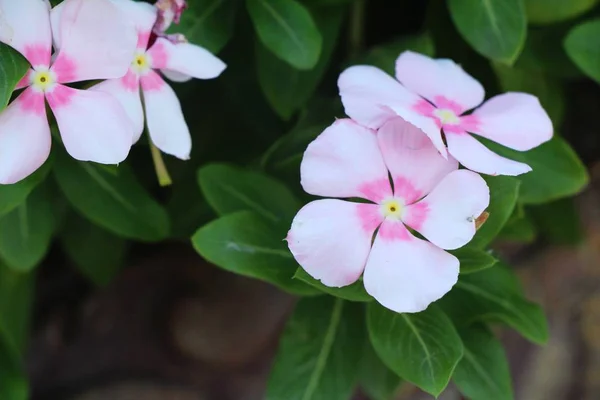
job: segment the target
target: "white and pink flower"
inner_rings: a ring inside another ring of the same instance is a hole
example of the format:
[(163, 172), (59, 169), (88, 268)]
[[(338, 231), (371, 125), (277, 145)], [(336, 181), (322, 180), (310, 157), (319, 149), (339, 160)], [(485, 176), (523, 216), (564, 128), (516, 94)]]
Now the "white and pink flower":
[[(159, 37), (151, 42), (152, 28), (157, 18), (157, 9), (146, 3), (137, 3), (130, 0), (110, 0), (120, 7), (123, 13), (135, 24), (138, 34), (137, 51), (130, 61), (131, 65), (126, 75), (118, 79), (108, 80), (94, 86), (92, 90), (111, 94), (117, 98), (125, 109), (135, 128), (134, 142), (139, 139), (144, 129), (144, 114), (151, 141), (162, 151), (182, 159), (188, 159), (191, 151), (191, 136), (183, 115), (180, 103), (174, 91), (161, 77), (161, 73), (172, 80), (182, 82), (192, 78), (211, 79), (220, 75), (226, 67), (222, 61), (203, 48), (189, 43), (173, 43), (165, 38)], [(140, 93), (140, 87), (143, 94), (143, 108)]]
[(470, 134), (476, 134), (518, 151), (527, 151), (551, 139), (553, 132), (552, 123), (536, 97), (525, 93), (507, 93), (493, 97), (470, 114), (465, 113), (481, 104), (485, 98), (483, 86), (450, 59), (433, 59), (417, 53), (406, 51), (396, 61), (396, 80), (377, 68), (370, 66), (354, 66), (341, 73), (338, 83), (346, 114), (358, 122), (370, 128), (377, 129), (390, 119), (399, 116), (420, 128), (431, 140), (440, 153), (445, 156), (449, 153), (468, 169), (491, 175), (518, 175), (532, 170), (528, 165), (502, 157), (491, 151)]
[[(389, 309), (399, 312), (419, 312), (448, 292), (457, 281), (459, 270), (459, 259), (442, 249), (456, 249), (468, 243), (476, 233), (475, 220), (489, 206), (489, 190), (484, 180), (476, 173), (466, 170), (458, 170), (458, 162), (451, 157), (443, 158), (425, 135), (417, 128), (396, 116), (382, 124), (377, 133), (348, 119), (338, 120), (321, 134), (306, 150), (301, 166), (301, 179), (304, 190), (313, 195), (343, 198), (361, 198), (369, 202), (356, 202), (334, 199), (321, 199), (309, 203), (298, 212), (287, 237), (288, 245), (296, 260), (310, 275), (331, 287), (341, 287), (354, 283), (362, 274), (365, 288), (375, 299)], [(416, 238), (411, 230), (418, 232), (428, 240)]]
[(114, 78), (125, 75), (135, 47), (135, 31), (121, 16), (119, 10), (106, 0), (65, 0), (60, 17), (53, 18), (55, 23), (54, 30), (62, 41), (62, 48), (52, 57), (52, 30), (49, 3), (43, 0), (0, 0), (0, 8), (5, 19), (12, 28), (12, 37), (6, 43), (24, 55), (32, 67), (18, 87), (26, 89), (0, 114), (0, 184), (9, 184), (19, 181), (38, 169), (49, 156), (51, 145), (51, 134), (46, 112), (46, 101), (52, 111), (58, 125), (63, 143), (70, 155), (79, 160), (110, 164), (119, 163), (126, 158), (131, 146), (132, 129), (127, 116), (118, 102), (112, 96), (102, 93), (70, 88), (68, 83), (98, 79)]

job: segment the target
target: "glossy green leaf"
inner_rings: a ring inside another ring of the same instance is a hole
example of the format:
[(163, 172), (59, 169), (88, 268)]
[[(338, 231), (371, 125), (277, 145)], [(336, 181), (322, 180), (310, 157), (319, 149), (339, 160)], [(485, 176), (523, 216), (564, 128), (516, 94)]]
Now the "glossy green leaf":
[(322, 37), (315, 22), (310, 13), (303, 5), (295, 0), (246, 0), (246, 4), (259, 38), (263, 44), (279, 58), (298, 69), (311, 69), (317, 65), (322, 49)]
[(241, 211), (220, 218), (200, 228), (192, 238), (193, 245), (197, 252), (208, 261), (224, 269), (241, 275), (266, 281), (294, 294), (309, 295), (322, 294), (319, 290), (298, 280), (293, 278), (298, 266), (280, 234), (279, 229), (259, 214), (247, 211)]
[(598, 2), (598, 0), (525, 0), (525, 6), (529, 23), (540, 24), (547, 24), (554, 23), (574, 18), (586, 12), (594, 7)]
[(11, 211), (26, 200), (32, 190), (44, 180), (48, 174), (53, 159), (50, 159), (39, 169), (31, 175), (23, 180), (17, 183), (9, 185), (0, 185), (0, 217)]
[(349, 301), (368, 302), (374, 300), (366, 291), (361, 279), (350, 285), (340, 288), (324, 286), (324, 284), (310, 276), (305, 270), (299, 267), (293, 277), (302, 281), (318, 289), (323, 292)]
[(234, 31), (236, 10), (238, 5), (237, 0), (187, 0), (188, 8), (182, 15), (179, 24), (170, 26), (169, 33), (183, 33), (191, 43), (202, 46), (213, 53), (217, 53), (224, 47), (231, 37)]
[(17, 84), (25, 75), (30, 67), (30, 65), (24, 57), (11, 47), (3, 43), (0, 43), (0, 112), (6, 107)]
[(507, 358), (502, 345), (484, 325), (477, 324), (467, 328), (461, 329), (459, 333), (464, 344), (464, 356), (457, 366), (452, 379), (463, 395), (472, 400), (510, 400), (514, 398), (512, 389), (511, 378)]
[(329, 64), (330, 58), (337, 42), (345, 9), (341, 7), (328, 7), (311, 10), (316, 23), (323, 37), (323, 48), (318, 62), (314, 68), (302, 71), (279, 59), (262, 44), (258, 42), (256, 51), (258, 78), (262, 89), (273, 109), (283, 118), (287, 120), (308, 101), (320, 82)]
[(478, 52), (488, 58), (508, 64), (512, 64), (517, 58), (524, 44), (526, 36), (526, 15), (523, 0), (504, 0), (500, 1), (488, 0), (449, 0), (448, 5), (452, 19), (457, 29), (465, 40)]
[(435, 305), (431, 305), (423, 312), (411, 314), (398, 314), (382, 307), (376, 301), (368, 304), (367, 323), (371, 342), (376, 352), (383, 362), (400, 377), (414, 384), (423, 390), (437, 397), (446, 387), (455, 368), (463, 353), (463, 346), (460, 338), (449, 318)]
[(361, 354), (363, 320), (359, 309), (342, 300), (329, 297), (321, 297), (312, 299), (304, 299), (300, 301), (287, 325), (280, 342), (278, 352), (275, 358), (267, 386), (266, 400), (348, 400), (353, 395)]
[(582, 242), (585, 238), (585, 233), (582, 226), (582, 218), (573, 198), (566, 198), (559, 200), (527, 208), (531, 215), (535, 225), (543, 238), (553, 243), (561, 244), (574, 245)]
[(460, 262), (460, 274), (466, 274), (475, 272), (489, 268), (496, 264), (498, 260), (487, 251), (481, 249), (469, 247), (465, 247), (458, 249), (449, 252), (458, 258)]
[(359, 383), (362, 390), (368, 395), (371, 400), (394, 400), (394, 393), (397, 393), (402, 383), (401, 379), (383, 363), (379, 357), (375, 352), (369, 340), (366, 340), (363, 349), (362, 357), (360, 362), (359, 377)]
[(11, 268), (21, 271), (29, 271), (40, 263), (49, 249), (57, 223), (53, 201), (53, 194), (48, 185), (41, 185), (34, 190), (23, 203), (9, 213), (0, 218), (0, 256)]
[(498, 239), (509, 241), (514, 241), (528, 243), (532, 242), (537, 237), (537, 230), (529, 216), (525, 215), (515, 216), (514, 213), (498, 235)]
[(144, 241), (158, 241), (167, 237), (169, 233), (169, 218), (164, 208), (153, 199), (139, 183), (127, 165), (120, 165), (117, 176), (91, 163), (78, 162), (65, 155), (61, 154), (57, 159), (54, 171), (55, 176), (62, 191), (72, 206), (80, 213), (94, 223), (122, 237)]
[(498, 264), (494, 267), (474, 274), (461, 275), (456, 285), (439, 303), (455, 322), (459, 321), (463, 325), (467, 325), (475, 321), (488, 321), (505, 323), (522, 334), (526, 338), (538, 344), (545, 343), (548, 338), (548, 329), (546, 319), (540, 306), (525, 299), (515, 280), (519, 281), (509, 269)]
[(565, 39), (564, 44), (566, 52), (573, 62), (587, 75), (600, 84), (600, 19), (590, 20), (574, 27), (569, 33)]
[(519, 197), (519, 201), (526, 204), (537, 204), (552, 201), (579, 193), (589, 182), (588, 172), (584, 165), (570, 145), (562, 138), (556, 135), (553, 139), (527, 152), (520, 152), (506, 148), (490, 141), (483, 140), (488, 147), (499, 154), (514, 160), (526, 163), (531, 167), (532, 171), (517, 177), (521, 182)]
[(489, 216), (487, 220), (480, 228), (473, 239), (469, 244), (469, 247), (484, 248), (491, 243), (506, 223), (510, 217), (516, 204), (519, 192), (519, 186), (520, 182), (516, 178), (503, 176), (483, 176), (490, 189), (490, 204), (487, 210)]

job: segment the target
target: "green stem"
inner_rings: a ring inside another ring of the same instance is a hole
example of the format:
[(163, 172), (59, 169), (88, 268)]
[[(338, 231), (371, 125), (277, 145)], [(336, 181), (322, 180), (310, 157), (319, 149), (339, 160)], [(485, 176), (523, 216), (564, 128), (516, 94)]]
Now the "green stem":
[(164, 187), (172, 184), (172, 181), (165, 164), (160, 151), (153, 143), (150, 143), (150, 147), (153, 161), (160, 186)]
[(357, 57), (362, 51), (364, 47), (364, 24), (365, 16), (366, 0), (354, 0), (350, 11), (349, 36), (349, 53), (351, 59)]

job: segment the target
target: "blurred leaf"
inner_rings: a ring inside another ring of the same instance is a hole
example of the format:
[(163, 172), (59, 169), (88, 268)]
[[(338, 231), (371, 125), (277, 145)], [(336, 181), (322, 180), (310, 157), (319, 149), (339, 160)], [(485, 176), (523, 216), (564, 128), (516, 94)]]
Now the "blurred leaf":
[(489, 217), (483, 226), (477, 232), (473, 240), (469, 243), (469, 247), (484, 248), (491, 243), (508, 220), (516, 204), (519, 193), (519, 181), (513, 177), (501, 176), (491, 177), (493, 176), (483, 176), (490, 189), (490, 204), (487, 210)]
[(25, 75), (31, 66), (23, 56), (11, 47), (4, 43), (0, 43), (0, 111), (5, 109), (17, 84)]
[(167, 209), (170, 216), (172, 228), (172, 237), (187, 240), (195, 231), (200, 226), (208, 222), (216, 217), (215, 213), (211, 208), (202, 194), (197, 183), (197, 173), (190, 168), (191, 175), (191, 179), (185, 179), (173, 185), (172, 194), (167, 204)]
[(357, 282), (347, 286), (338, 288), (336, 287), (329, 287), (312, 277), (300, 267), (295, 271), (294, 278), (302, 281), (318, 289), (323, 292), (349, 301), (368, 302), (374, 300), (366, 291), (360, 278)]
[(169, 220), (165, 209), (153, 199), (139, 183), (127, 165), (123, 164), (119, 167), (119, 174), (115, 175), (104, 170), (91, 163), (78, 162), (65, 155), (61, 154), (57, 159), (54, 174), (62, 191), (73, 207), (84, 216), (94, 223), (122, 237), (150, 242), (165, 239), (169, 233)]
[(99, 286), (105, 286), (111, 281), (121, 268), (127, 251), (128, 244), (125, 239), (118, 237), (81, 217), (73, 212), (69, 218), (61, 236), (61, 243), (64, 250), (83, 274), (95, 284)]
[(49, 159), (44, 165), (31, 175), (20, 182), (10, 185), (0, 185), (0, 217), (11, 211), (26, 200), (31, 191), (45, 179), (50, 169), (53, 159)]
[(24, 371), (24, 367), (20, 361), (7, 347), (4, 343), (0, 342), (0, 398), (4, 400), (25, 400), (29, 399), (28, 383)]
[(436, 305), (432, 304), (425, 311), (418, 313), (407, 313), (399, 314), (384, 308), (375, 302), (368, 304), (367, 323), (371, 342), (376, 352), (383, 362), (400, 377), (414, 384), (423, 390), (437, 397), (447, 385), (457, 364), (463, 355), (463, 345), (452, 323), (448, 318)]
[(505, 157), (528, 164), (533, 170), (517, 177), (521, 182), (519, 194), (519, 201), (528, 204), (537, 204), (555, 200), (579, 193), (589, 183), (589, 176), (586, 168), (575, 152), (565, 140), (555, 135), (551, 140), (538, 147), (526, 152), (512, 150), (485, 139), (479, 138), (490, 149)]
[(179, 24), (170, 26), (169, 33), (183, 33), (191, 43), (199, 45), (213, 53), (217, 53), (224, 47), (231, 37), (234, 31), (235, 17), (238, 2), (235, 0), (187, 0), (188, 8), (182, 15)]
[(452, 379), (463, 395), (473, 400), (510, 400), (514, 398), (512, 389), (511, 378), (507, 358), (501, 343), (484, 325), (476, 324), (458, 331), (464, 345), (464, 356), (458, 364)]
[(584, 240), (585, 236), (581, 222), (581, 218), (573, 198), (567, 198), (527, 208), (541, 235), (553, 243), (561, 244), (574, 245), (580, 243)]
[(595, 19), (579, 24), (572, 29), (567, 36), (564, 42), (565, 49), (568, 55), (575, 64), (586, 74), (600, 84), (600, 19)]
[(278, 58), (262, 44), (257, 43), (256, 50), (258, 78), (262, 89), (273, 109), (284, 119), (289, 119), (294, 113), (307, 102), (319, 84), (329, 64), (330, 58), (337, 42), (345, 9), (341, 7), (328, 7), (311, 10), (317, 26), (323, 37), (323, 46), (320, 58), (315, 67), (309, 70), (300, 71)]
[(438, 302), (454, 322), (464, 325), (468, 325), (476, 321), (488, 321), (505, 323), (522, 334), (527, 339), (538, 344), (544, 344), (548, 339), (548, 326), (543, 312), (539, 305), (529, 302), (524, 298), (518, 285), (518, 278), (507, 268), (498, 264), (494, 267), (477, 273), (459, 276), (459, 280), (452, 290)]
[(515, 216), (514, 213), (498, 235), (498, 239), (510, 241), (514, 241), (528, 243), (532, 242), (537, 237), (537, 231), (530, 217), (527, 215)]
[(263, 217), (257, 213), (246, 211), (240, 211), (220, 218), (200, 228), (192, 238), (193, 245), (197, 252), (208, 261), (224, 269), (241, 275), (266, 281), (294, 294), (307, 295), (322, 294), (319, 290), (293, 278), (295, 272), (298, 266), (286, 245), (283, 237), (279, 236), (279, 229), (274, 227)]
[(0, 256), (11, 268), (21, 271), (30, 271), (40, 263), (48, 251), (56, 228), (57, 222), (53, 205), (53, 195), (48, 184), (37, 187), (22, 204), (0, 219)]
[(359, 383), (364, 392), (368, 395), (371, 400), (392, 400), (403, 381), (384, 364), (374, 350), (369, 340), (366, 340), (363, 349), (362, 357), (360, 362), (359, 379)]
[(547, 24), (554, 23), (573, 18), (586, 12), (594, 7), (598, 2), (598, 0), (525, 0), (525, 6), (529, 23), (540, 24)]
[(465, 247), (458, 249), (449, 252), (459, 259), (460, 263), (460, 274), (468, 274), (492, 267), (498, 260), (487, 251), (470, 247)]
[(524, 44), (526, 36), (526, 17), (524, 5), (522, 0), (504, 0), (500, 1), (480, 0), (449, 0), (448, 5), (452, 19), (456, 27), (464, 39), (478, 52), (488, 58), (508, 64), (512, 64), (517, 58)]
[(309, 299), (304, 299), (299, 302), (281, 338), (278, 351), (275, 358), (267, 386), (266, 400), (347, 400), (353, 395), (361, 354), (362, 335), (357, 335), (363, 331), (363, 320), (360, 314), (360, 309), (340, 299), (334, 299), (328, 296)]
[(265, 46), (273, 52), (276, 56), (298, 69), (305, 70), (315, 67), (319, 59), (322, 48), (322, 37), (309, 11), (301, 4), (295, 0), (246, 0), (246, 4), (259, 38)]

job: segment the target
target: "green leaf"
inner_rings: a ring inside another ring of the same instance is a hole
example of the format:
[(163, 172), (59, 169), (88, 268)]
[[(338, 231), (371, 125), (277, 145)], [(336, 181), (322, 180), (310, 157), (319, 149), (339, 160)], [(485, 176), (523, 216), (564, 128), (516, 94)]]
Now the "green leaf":
[(473, 400), (510, 400), (514, 398), (512, 389), (511, 378), (507, 359), (502, 345), (485, 326), (477, 324), (470, 327), (460, 330), (459, 333), (464, 344), (464, 356), (457, 366), (452, 379), (463, 395)]
[[(17, 84), (25, 75), (30, 67), (30, 65), (26, 59), (14, 49), (4, 43), (0, 43), (0, 111), (5, 109)], [(0, 20), (0, 24), (4, 22)]]
[(483, 176), (490, 189), (490, 204), (487, 210), (489, 217), (485, 223), (480, 228), (473, 239), (469, 244), (469, 247), (484, 248), (491, 243), (506, 223), (510, 217), (516, 204), (519, 192), (519, 180), (512, 177), (500, 176), (493, 177), (491, 176)]
[(594, 7), (598, 2), (598, 0), (570, 0), (566, 1), (562, 0), (525, 0), (525, 5), (528, 19), (530, 23), (537, 24), (550, 24), (574, 18), (586, 12)]
[(329, 64), (330, 58), (337, 42), (345, 9), (341, 7), (329, 7), (312, 10), (312, 14), (319, 29), (323, 36), (323, 48), (318, 62), (314, 68), (302, 71), (279, 59), (262, 44), (257, 43), (256, 51), (258, 78), (262, 89), (272, 107), (282, 118), (287, 120), (300, 108), (305, 104), (314, 92), (320, 82)]
[(347, 286), (339, 288), (325, 286), (324, 284), (310, 276), (304, 269), (298, 268), (293, 277), (302, 281), (318, 289), (323, 292), (349, 301), (366, 302), (372, 301), (373, 299), (366, 291), (361, 280)]
[(526, 152), (521, 152), (510, 149), (488, 140), (482, 139), (485, 145), (495, 152), (508, 158), (528, 164), (533, 170), (517, 177), (521, 182), (519, 197), (519, 201), (526, 204), (538, 204), (555, 200), (577, 194), (588, 184), (589, 180), (587, 169), (575, 152), (565, 140), (555, 135), (554, 138), (538, 147)]
[(41, 185), (33, 191), (26, 201), (0, 219), (0, 256), (11, 268), (21, 271), (27, 271), (31, 270), (40, 263), (46, 254), (50, 246), (57, 222), (53, 205), (53, 196), (48, 185)]
[(532, 242), (537, 237), (537, 230), (529, 216), (525, 215), (515, 216), (514, 213), (498, 235), (498, 239), (510, 241), (514, 241), (528, 243)]
[(581, 222), (581, 217), (573, 198), (566, 198), (560, 200), (535, 206), (529, 207), (528, 210), (531, 215), (533, 220), (541, 235), (552, 243), (574, 245), (582, 242), (585, 238), (585, 234)]
[(463, 354), (463, 346), (460, 338), (449, 318), (435, 305), (431, 305), (423, 312), (411, 314), (399, 314), (386, 309), (374, 302), (368, 304), (367, 323), (371, 342), (377, 354), (386, 365), (402, 378), (414, 384), (423, 390), (437, 397), (446, 387), (455, 368)]
[(293, 278), (295, 272), (298, 266), (279, 233), (279, 229), (274, 227), (268, 220), (256, 213), (245, 211), (241, 211), (220, 218), (200, 228), (192, 238), (193, 245), (197, 252), (208, 261), (224, 269), (241, 275), (266, 281), (294, 294), (307, 295), (322, 294), (319, 290)]
[(304, 299), (299, 302), (282, 336), (267, 385), (266, 400), (347, 400), (353, 395), (361, 353), (362, 336), (357, 335), (363, 331), (361, 310), (342, 300), (329, 297), (321, 297), (312, 299)]
[(91, 163), (78, 162), (62, 154), (57, 160), (54, 173), (60, 187), (66, 197), (74, 208), (84, 216), (96, 224), (122, 237), (144, 241), (158, 241), (166, 238), (169, 233), (169, 218), (164, 208), (153, 199), (139, 183), (127, 165), (120, 165), (117, 176)]
[(276, 223), (289, 222), (301, 206), (300, 203), (286, 186), (277, 180), (266, 175), (225, 164), (210, 164), (198, 170), (198, 182), (207, 201), (220, 216), (243, 210), (253, 211), (270, 221)]
[(451, 251), (449, 252), (458, 258), (460, 262), (460, 274), (468, 274), (492, 267), (494, 265), (499, 261), (487, 251), (470, 247), (464, 247), (459, 249)]
[(169, 33), (183, 33), (189, 41), (193, 43), (201, 46), (213, 53), (217, 53), (224, 47), (231, 37), (234, 31), (236, 10), (238, 4), (236, 0), (188, 0), (188, 8), (182, 15), (179, 24), (170, 26)]
[(512, 64), (517, 58), (524, 44), (526, 36), (526, 15), (523, 0), (504, 0), (500, 1), (490, 0), (449, 0), (448, 5), (452, 19), (457, 29), (464, 39), (478, 52), (488, 58), (508, 64)]
[(359, 383), (363, 391), (368, 395), (371, 400), (392, 400), (402, 384), (402, 380), (384, 364), (374, 350), (369, 340), (365, 340), (362, 356), (360, 363), (359, 376)]
[(10, 185), (0, 185), (0, 217), (8, 213), (25, 201), (33, 189), (45, 179), (50, 169), (52, 163), (52, 159), (49, 159), (44, 165), (31, 175), (20, 182)]
[(23, 366), (18, 357), (14, 355), (4, 343), (0, 342), (0, 398), (8, 400), (25, 400), (29, 399), (29, 394), (28, 385)]
[(322, 38), (317, 26), (310, 13), (303, 5), (294, 0), (246, 0), (246, 4), (259, 38), (264, 45), (278, 57), (296, 68), (303, 70), (315, 67), (319, 59), (322, 48)]
[(524, 337), (536, 343), (543, 344), (548, 340), (548, 329), (546, 319), (540, 306), (525, 299), (518, 285), (516, 276), (507, 268), (498, 264), (494, 267), (474, 274), (461, 275), (456, 285), (439, 303), (455, 322), (460, 321), (462, 325), (467, 325), (475, 321), (488, 321), (504, 323), (521, 333)]
[(575, 64), (586, 74), (600, 84), (600, 19), (595, 19), (580, 24), (574, 27), (569, 33), (565, 39), (564, 44), (565, 49), (568, 55)]
[(122, 266), (128, 247), (127, 241), (93, 224), (74, 213), (72, 213), (60, 238), (63, 249), (79, 269), (81, 273), (98, 286), (105, 286), (114, 278)]

